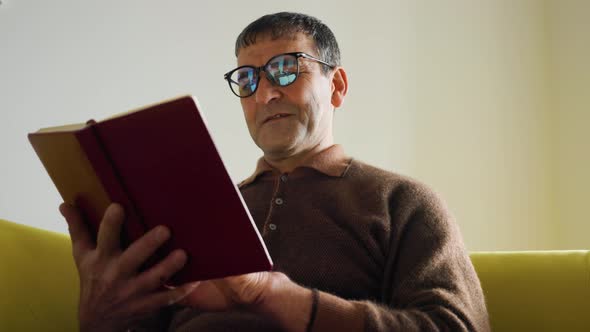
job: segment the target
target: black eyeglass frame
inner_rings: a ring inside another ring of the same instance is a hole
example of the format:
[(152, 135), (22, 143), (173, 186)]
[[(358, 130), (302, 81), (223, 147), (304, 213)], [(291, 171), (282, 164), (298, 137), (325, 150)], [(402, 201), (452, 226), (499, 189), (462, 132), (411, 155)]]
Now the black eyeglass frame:
[[(267, 63), (262, 66), (257, 67), (250, 65), (244, 65), (236, 68), (224, 74), (224, 78), (228, 83), (229, 87), (233, 94), (240, 98), (246, 98), (251, 96), (257, 91), (259, 84), (257, 84), (254, 90), (249, 94), (245, 96), (241, 96), (236, 93), (232, 87), (232, 82), (239, 86), (239, 83), (232, 80), (231, 75), (236, 71), (243, 68), (253, 68), (259, 80), (261, 76), (260, 74), (261, 70), (265, 72), (267, 78), (271, 84), (276, 85), (283, 87), (293, 84), (299, 76), (299, 58), (303, 58), (310, 59), (327, 66), (332, 69), (337, 67), (324, 61), (306, 53), (302, 52), (290, 52), (276, 55), (269, 59)], [(297, 69), (295, 79), (287, 84), (283, 85), (276, 83), (274, 79), (270, 77), (266, 68), (275, 58), (286, 55), (294, 56), (296, 57)]]

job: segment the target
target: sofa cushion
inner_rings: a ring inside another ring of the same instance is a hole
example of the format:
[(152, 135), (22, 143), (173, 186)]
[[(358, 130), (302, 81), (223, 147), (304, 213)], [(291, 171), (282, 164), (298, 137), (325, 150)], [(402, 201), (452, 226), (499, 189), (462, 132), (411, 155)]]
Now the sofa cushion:
[(510, 252), (477, 252), (470, 255), (480, 279), (485, 295), (493, 331), (590, 331), (590, 251), (581, 250), (579, 251), (532, 251)]

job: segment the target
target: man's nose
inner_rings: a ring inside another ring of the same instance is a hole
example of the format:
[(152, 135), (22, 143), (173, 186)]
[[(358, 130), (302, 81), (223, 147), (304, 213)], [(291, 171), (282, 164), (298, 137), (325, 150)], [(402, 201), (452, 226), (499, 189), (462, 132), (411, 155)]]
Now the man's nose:
[(261, 72), (260, 74), (259, 85), (255, 93), (256, 102), (258, 103), (265, 104), (269, 103), (274, 100), (279, 98), (281, 94), (279, 87), (271, 83), (271, 82), (265, 74), (265, 73)]

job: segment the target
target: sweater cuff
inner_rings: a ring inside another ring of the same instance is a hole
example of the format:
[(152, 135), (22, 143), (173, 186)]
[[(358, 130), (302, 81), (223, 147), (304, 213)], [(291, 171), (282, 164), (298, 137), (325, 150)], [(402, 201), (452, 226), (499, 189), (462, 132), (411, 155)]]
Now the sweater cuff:
[(365, 312), (363, 306), (351, 301), (348, 301), (325, 292), (319, 292), (319, 296), (317, 306), (317, 310), (314, 323), (310, 330), (313, 332), (330, 331), (363, 331), (364, 329)]

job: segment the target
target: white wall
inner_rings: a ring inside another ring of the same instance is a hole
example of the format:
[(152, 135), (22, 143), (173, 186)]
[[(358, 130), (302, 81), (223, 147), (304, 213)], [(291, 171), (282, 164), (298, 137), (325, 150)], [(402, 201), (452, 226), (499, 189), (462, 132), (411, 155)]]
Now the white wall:
[[(57, 211), (60, 198), (26, 140), (26, 133), (45, 126), (103, 118), (117, 112), (188, 92), (197, 95), (219, 146), (236, 181), (250, 174), (260, 153), (250, 140), (242, 118), (239, 102), (229, 91), (221, 75), (236, 65), (232, 47), (236, 36), (246, 24), (263, 14), (283, 10), (302, 11), (319, 17), (333, 29), (340, 43), (351, 86), (344, 108), (337, 111), (335, 137), (353, 156), (388, 169), (414, 176), (432, 185), (447, 200), (462, 229), (469, 250), (557, 248), (573, 234), (574, 227), (555, 225), (556, 208), (553, 196), (555, 168), (552, 155), (555, 130), (547, 77), (548, 47), (545, 2), (532, 0), (363, 1), (357, 2), (298, 0), (287, 6), (276, 1), (240, 2), (153, 1), (3, 0), (0, 13), (0, 218), (63, 232), (67, 229)], [(582, 115), (572, 111), (570, 120), (562, 123), (563, 133)], [(577, 156), (569, 153), (568, 171), (584, 173), (573, 167)], [(573, 26), (560, 33), (587, 36)], [(576, 184), (573, 174), (563, 191), (572, 191)], [(565, 10), (560, 20), (566, 21), (571, 13)], [(589, 245), (582, 239), (576, 245)], [(554, 234), (558, 227), (562, 237)], [(564, 53), (559, 61), (566, 63)]]
[[(400, 78), (393, 74), (401, 65), (399, 43), (406, 37), (398, 26), (404, 19), (392, 5), (373, 4), (366, 7), (344, 10), (375, 19), (359, 25), (347, 15), (334, 14), (332, 8), (340, 7), (341, 1), (294, 1), (291, 6), (282, 6), (285, 2), (259, 1), (254, 7), (250, 3), (240, 2), (163, 1), (81, 1), (77, 0), (35, 1), (6, 0), (0, 7), (0, 73), (0, 122), (2, 162), (0, 167), (0, 217), (44, 228), (65, 232), (66, 228), (57, 211), (60, 198), (26, 139), (26, 134), (41, 127), (104, 118), (114, 113), (188, 92), (198, 97), (222, 153), (229, 164), (230, 172), (237, 182), (252, 172), (260, 153), (251, 141), (244, 123), (238, 98), (232, 95), (222, 77), (223, 73), (235, 67), (234, 44), (237, 34), (250, 22), (265, 13), (283, 10), (305, 11), (321, 18), (335, 31), (341, 44), (343, 60), (350, 72), (351, 93), (345, 107), (338, 110), (336, 136), (350, 154), (389, 169), (404, 169), (412, 146), (407, 144), (409, 132), (406, 127), (409, 108), (404, 106)], [(367, 69), (373, 61), (373, 51), (386, 61), (378, 76)]]

